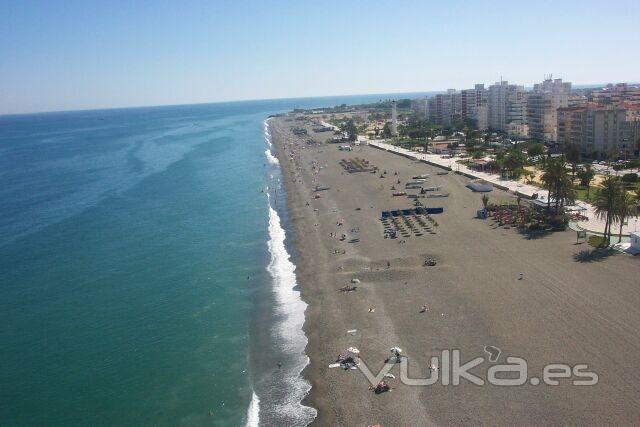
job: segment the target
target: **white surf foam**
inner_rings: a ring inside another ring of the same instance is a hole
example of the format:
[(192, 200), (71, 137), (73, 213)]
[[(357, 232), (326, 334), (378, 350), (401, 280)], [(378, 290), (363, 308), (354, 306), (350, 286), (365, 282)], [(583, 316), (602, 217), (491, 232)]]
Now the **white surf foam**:
[(271, 149), (272, 145), (271, 135), (269, 131), (268, 122), (269, 119), (268, 119), (263, 122), (265, 139)]
[(273, 287), (278, 307), (277, 307), (282, 319), (276, 327), (275, 332), (279, 337), (284, 351), (290, 354), (300, 354), (300, 358), (288, 366), (292, 375), (287, 380), (289, 393), (286, 400), (278, 404), (278, 410), (290, 417), (310, 423), (316, 416), (317, 411), (313, 408), (302, 405), (301, 401), (311, 389), (311, 385), (301, 376), (302, 370), (308, 365), (309, 360), (304, 351), (307, 344), (307, 338), (303, 331), (303, 327), (305, 319), (304, 314), (307, 304), (302, 300), (296, 283), (295, 266), (291, 261), (285, 245), (286, 233), (282, 227), (278, 213), (271, 205), (269, 195), (267, 194), (269, 202), (269, 236), (268, 247), (271, 257), (267, 270), (273, 279)]
[(260, 400), (255, 391), (252, 394), (252, 399), (249, 407), (247, 413), (247, 418), (246, 427), (259, 427), (259, 420)]
[(271, 150), (273, 146), (271, 139), (271, 135), (269, 131), (268, 122), (269, 118), (263, 122), (264, 129), (263, 134), (264, 132), (265, 141), (268, 143), (269, 147), (265, 152), (265, 156), (266, 156), (268, 162), (272, 165), (279, 165), (279, 162), (277, 158), (272, 154)]
[(277, 165), (279, 164), (279, 160), (272, 154), (270, 149), (266, 149), (268, 150), (265, 150), (265, 155), (267, 159), (268, 162), (273, 165)]
[[(301, 403), (311, 388), (311, 384), (302, 377), (302, 372), (309, 363), (309, 359), (304, 352), (307, 345), (307, 339), (303, 329), (305, 319), (304, 315), (307, 305), (301, 298), (297, 287), (295, 271), (296, 267), (293, 263), (285, 245), (286, 233), (281, 224), (278, 212), (272, 207), (269, 192), (266, 192), (269, 209), (269, 239), (267, 246), (271, 257), (267, 270), (273, 281), (273, 291), (275, 296), (279, 318), (278, 323), (274, 326), (273, 333), (283, 351), (291, 355), (299, 355), (294, 361), (289, 361), (283, 370), (287, 393), (286, 397), (274, 405), (273, 412), (277, 413), (293, 425), (307, 425), (316, 417), (317, 411)], [(264, 152), (271, 165), (280, 166), (278, 160), (271, 152), (272, 145), (269, 130), (268, 120), (264, 120), (264, 137), (270, 147)], [(271, 186), (278, 187), (279, 183), (275, 182)], [(273, 173), (269, 179), (274, 180)]]

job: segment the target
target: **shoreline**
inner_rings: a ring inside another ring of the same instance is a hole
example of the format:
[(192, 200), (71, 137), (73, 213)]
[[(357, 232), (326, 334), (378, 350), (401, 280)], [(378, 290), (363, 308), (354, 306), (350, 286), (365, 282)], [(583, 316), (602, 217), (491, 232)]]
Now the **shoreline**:
[[(323, 133), (297, 138), (290, 129), (301, 124), (286, 116), (270, 120), (270, 131), (287, 195), (286, 205), (292, 232), (287, 240), (295, 257), (297, 282), (307, 306), (303, 328), (308, 340), (306, 351), (310, 363), (301, 374), (313, 385), (303, 403), (319, 410), (313, 425), (539, 424), (552, 424), (559, 419), (571, 424), (628, 423), (640, 414), (632, 393), (640, 390), (640, 375), (634, 373), (640, 333), (623, 325), (640, 325), (640, 291), (633, 280), (640, 272), (640, 266), (633, 257), (617, 254), (599, 262), (581, 261), (586, 245), (576, 245), (573, 232), (557, 232), (539, 239), (527, 239), (515, 230), (502, 229), (474, 217), (481, 197), (464, 187), (470, 178), (452, 173), (440, 177), (433, 166), (370, 147), (356, 147), (353, 152), (339, 152), (336, 146), (323, 144)], [(348, 346), (357, 346), (369, 367), (379, 366), (395, 345), (402, 347), (422, 378), (430, 357), (443, 349), (461, 349), (464, 361), (483, 354), (484, 345), (495, 345), (508, 355), (527, 357), (534, 371), (551, 362), (586, 363), (604, 379), (594, 388), (522, 386), (518, 388), (474, 385), (411, 387), (394, 380), (392, 392), (376, 395), (367, 390), (368, 384), (361, 372), (327, 368)], [(429, 185), (443, 186), (451, 196), (440, 199), (423, 199), (431, 206), (444, 206), (444, 213), (433, 217), (440, 223), (434, 234), (407, 237), (405, 245), (383, 237), (379, 211), (407, 207), (408, 200), (390, 195), (394, 170), (403, 182), (420, 173), (430, 173)], [(365, 158), (391, 174), (385, 179), (370, 173), (347, 174), (339, 165), (340, 158)], [(357, 291), (347, 294), (337, 291), (354, 277), (360, 280)], [(492, 200), (512, 200), (515, 196), (496, 188), (490, 195)], [(330, 235), (336, 232), (359, 238), (358, 242), (341, 241)], [(317, 184), (331, 187), (315, 200), (313, 190)], [(439, 260), (432, 270), (422, 266), (426, 256)], [(422, 304), (429, 307), (428, 313), (418, 314)], [(522, 271), (526, 281), (516, 281)], [(631, 409), (620, 411), (621, 404)], [(346, 332), (357, 328), (355, 335)]]
[(252, 322), (251, 360), (253, 393), (245, 418), (247, 427), (276, 424), (301, 425), (308, 423), (315, 417), (315, 409), (304, 407), (302, 400), (310, 387), (310, 382), (300, 374), (309, 361), (304, 351), (307, 341), (303, 328), (305, 303), (300, 296), (296, 278), (296, 269), (290, 243), (290, 227), (286, 205), (286, 190), (283, 184), (283, 172), (276, 157), (271, 156), (272, 143), (268, 123), (263, 121), (263, 135), (266, 146), (264, 151), (267, 190), (263, 190), (260, 198), (265, 197), (267, 212), (267, 237), (266, 246), (267, 262), (264, 266), (265, 284), (256, 295), (254, 316)]
[(301, 196), (295, 193), (299, 190), (295, 184), (295, 180), (291, 177), (293, 172), (290, 168), (280, 140), (284, 136), (279, 133), (279, 130), (275, 130), (272, 123), (275, 118), (270, 118), (268, 122), (268, 127), (271, 138), (271, 144), (270, 149), (272, 149), (279, 163), (279, 167), (281, 172), (282, 182), (286, 195), (286, 208), (288, 217), (287, 238), (285, 243), (295, 266), (298, 285), (301, 289), (301, 298), (307, 305), (304, 314), (305, 318), (303, 329), (308, 341), (305, 349), (305, 353), (309, 358), (308, 362), (300, 374), (312, 387), (300, 403), (310, 407), (317, 411), (315, 418), (312, 422), (312, 424), (322, 423), (324, 411), (318, 409), (323, 405), (315, 399), (316, 392), (318, 385), (311, 374), (309, 374), (310, 366), (310, 334), (312, 332), (308, 314), (310, 305), (309, 304), (307, 293), (301, 285), (300, 273), (304, 270), (303, 261), (300, 251), (300, 243), (299, 239), (300, 227), (296, 227), (293, 220), (294, 212), (297, 212), (297, 203)]
[[(342, 311), (328, 311), (323, 297), (330, 295), (335, 296), (335, 289), (331, 284), (335, 282), (338, 265), (327, 254), (329, 250), (328, 239), (320, 234), (319, 227), (315, 227), (317, 217), (309, 214), (310, 207), (305, 205), (310, 196), (309, 182), (311, 177), (295, 167), (297, 163), (288, 157), (289, 152), (282, 141), (290, 139), (290, 135), (285, 135), (280, 128), (276, 129), (270, 124), (270, 132), (282, 173), (282, 177), (287, 196), (286, 204), (292, 232), (287, 242), (293, 249), (291, 253), (295, 258), (297, 281), (301, 289), (301, 297), (307, 305), (303, 330), (309, 340), (305, 351), (309, 359), (309, 364), (302, 370), (302, 375), (311, 385), (311, 389), (301, 404), (317, 409), (317, 414), (311, 425), (354, 425), (358, 421), (335, 409), (341, 406), (342, 411), (352, 406), (339, 403), (340, 395), (333, 390), (342, 387), (332, 381), (328, 383), (323, 380), (327, 364), (333, 361), (336, 355), (326, 349), (325, 343), (330, 340), (325, 334), (328, 325), (334, 325), (341, 322)], [(421, 417), (400, 417), (406, 424), (420, 422), (424, 424), (428, 417), (422, 410)], [(366, 393), (361, 403), (369, 406), (374, 394)], [(416, 407), (421, 406), (414, 395), (410, 402)], [(338, 319), (327, 321), (326, 314), (331, 314)], [(369, 385), (362, 382), (361, 389), (366, 390)], [(391, 331), (390, 335), (396, 335)]]

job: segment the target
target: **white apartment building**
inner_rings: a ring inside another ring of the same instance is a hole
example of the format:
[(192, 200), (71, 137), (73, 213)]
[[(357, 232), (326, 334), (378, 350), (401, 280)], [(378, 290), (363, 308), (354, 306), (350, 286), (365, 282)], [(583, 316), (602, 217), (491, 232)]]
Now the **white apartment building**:
[(529, 136), (543, 142), (557, 142), (557, 112), (558, 108), (565, 108), (569, 106), (569, 100), (571, 92), (571, 83), (549, 77), (545, 79), (542, 83), (535, 84), (532, 92), (528, 94), (526, 107), (527, 115), (526, 121), (529, 127)]
[(438, 94), (428, 100), (428, 108), (429, 119), (432, 123), (445, 126), (449, 126), (461, 119), (462, 111), (462, 95), (454, 89), (448, 89), (446, 93), (442, 94)]
[(487, 92), (483, 84), (476, 84), (474, 89), (461, 90), (461, 121), (471, 120), (477, 128), (482, 130), (488, 127), (487, 93)]
[(525, 107), (526, 107), (527, 94), (523, 86), (511, 85), (506, 81), (500, 81), (489, 87), (487, 95), (488, 117), (488, 127), (493, 130), (500, 131), (506, 131), (509, 124), (513, 123), (518, 124), (522, 124), (526, 123)]

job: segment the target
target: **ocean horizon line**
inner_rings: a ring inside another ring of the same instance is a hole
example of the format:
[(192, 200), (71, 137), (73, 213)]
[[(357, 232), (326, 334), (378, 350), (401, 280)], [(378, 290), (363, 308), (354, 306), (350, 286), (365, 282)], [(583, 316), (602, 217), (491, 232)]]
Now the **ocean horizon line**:
[[(225, 105), (249, 102), (264, 102), (315, 99), (341, 98), (382, 95), (388, 96), (407, 95), (433, 95), (441, 93), (445, 93), (448, 89), (432, 90), (401, 92), (378, 92), (347, 94), (321, 95), (307, 96), (265, 98), (229, 100), (205, 102), (183, 103), (176, 103), (148, 105), (122, 106), (79, 108), (17, 112), (13, 113), (0, 113), (0, 118), (22, 116), (45, 115), (49, 114), (70, 113), (90, 112), (124, 110), (159, 108), (170, 108), (192, 106), (221, 105)], [(603, 87), (610, 83), (590, 83), (586, 84), (573, 84), (574, 88), (581, 89)], [(534, 86), (525, 86), (525, 89), (530, 90)], [(629, 84), (640, 84), (640, 82), (626, 82)]]
[(166, 104), (106, 107), (102, 108), (62, 109), (60, 110), (48, 110), (28, 112), (6, 113), (0, 113), (0, 118), (4, 117), (19, 116), (45, 115), (49, 114), (66, 113), (91, 112), (122, 110), (143, 109), (158, 108), (170, 108), (192, 106), (223, 105), (253, 102), (265, 102), (314, 99), (342, 98), (381, 95), (409, 95), (432, 94), (444, 93), (446, 90), (434, 91), (397, 92), (379, 93), (374, 92), (370, 93), (346, 94), (311, 96), (271, 98), (246, 99), (188, 103)]

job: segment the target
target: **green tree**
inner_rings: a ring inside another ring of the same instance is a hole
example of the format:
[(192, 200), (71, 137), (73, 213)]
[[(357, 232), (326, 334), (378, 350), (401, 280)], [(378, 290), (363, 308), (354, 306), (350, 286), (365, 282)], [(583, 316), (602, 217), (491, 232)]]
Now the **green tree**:
[(555, 215), (559, 214), (561, 208), (564, 204), (565, 199), (573, 200), (575, 196), (571, 178), (568, 175), (565, 162), (561, 159), (549, 159), (541, 177), (544, 187), (548, 192), (547, 211), (550, 211), (550, 204), (551, 198), (555, 198)]
[(392, 137), (392, 133), (391, 124), (390, 122), (386, 122), (383, 128), (382, 133), (383, 137), (387, 139)]
[(517, 177), (521, 172), (526, 160), (524, 155), (519, 149), (515, 148), (508, 151), (501, 160), (502, 160), (500, 164), (503, 170), (507, 172), (509, 177)]
[(587, 193), (587, 198), (591, 197), (590, 196), (590, 183), (594, 178), (596, 174), (591, 165), (592, 164), (588, 164), (582, 168), (577, 171), (577, 176), (580, 181), (580, 185), (586, 187)]
[(356, 126), (353, 120), (350, 119), (344, 122), (343, 122), (340, 128), (341, 131), (346, 133), (349, 141), (355, 141), (357, 138), (358, 131)]
[(615, 218), (620, 223), (619, 234), (619, 238), (618, 243), (621, 243), (623, 225), (626, 220), (630, 217), (635, 216), (636, 212), (636, 206), (634, 198), (623, 188), (621, 188), (620, 193), (616, 201), (614, 212)]
[(426, 120), (420, 119), (415, 117), (411, 117), (404, 125), (400, 127), (399, 132), (401, 136), (408, 137), (412, 139), (422, 139), (427, 137), (431, 132), (431, 127)]
[(615, 211), (620, 192), (622, 188), (617, 177), (613, 176), (608, 176), (603, 179), (600, 187), (597, 192), (595, 202), (594, 204), (596, 216), (605, 221), (604, 238), (608, 246), (611, 236), (611, 225), (614, 219)]
[(577, 165), (580, 161), (580, 153), (579, 149), (576, 144), (571, 143), (567, 143), (564, 148), (564, 154), (567, 161), (571, 164), (572, 172), (572, 179), (574, 178), (577, 169)]
[(400, 99), (402, 100), (398, 100), (396, 104), (398, 109), (406, 109), (411, 108), (412, 103), (411, 99)]
[(544, 152), (544, 145), (537, 142), (530, 142), (528, 145), (527, 149), (527, 153), (529, 157), (533, 157), (540, 156), (545, 153)]

